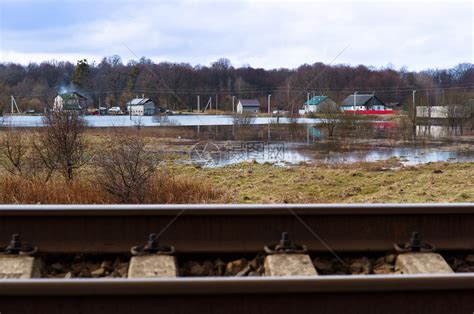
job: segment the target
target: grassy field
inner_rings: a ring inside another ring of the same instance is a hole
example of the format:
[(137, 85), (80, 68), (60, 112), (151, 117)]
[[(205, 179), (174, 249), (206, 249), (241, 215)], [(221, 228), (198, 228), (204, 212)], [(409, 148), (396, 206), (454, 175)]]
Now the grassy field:
[[(174, 138), (168, 134), (155, 135), (156, 130), (150, 129), (139, 133), (146, 139), (148, 150), (166, 152), (158, 169), (151, 181), (150, 188), (143, 203), (348, 203), (429, 202), (474, 202), (474, 163), (434, 163), (416, 166), (404, 166), (396, 159), (379, 162), (338, 165), (318, 164), (303, 164), (285, 167), (249, 162), (217, 168), (207, 168), (175, 162), (175, 151), (188, 151), (194, 142)], [(118, 202), (100, 188), (95, 179), (97, 170), (91, 162), (79, 170), (73, 182), (66, 183), (62, 177), (57, 175), (47, 182), (30, 180), (9, 174), (0, 167), (0, 204), (108, 204)], [(123, 134), (116, 130), (100, 130), (90, 129), (85, 133), (91, 155), (100, 150), (111, 136), (125, 136), (128, 131)]]
[(387, 162), (365, 163), (339, 166), (321, 165), (302, 165), (286, 168), (269, 165), (248, 163), (220, 168), (197, 169), (190, 166), (174, 166), (173, 173), (189, 176), (200, 182), (210, 182), (210, 185), (223, 191), (223, 198), (224, 202), (241, 203), (358, 203), (415, 202), (474, 202), (474, 163), (437, 163), (422, 165), (414, 167), (400, 167), (395, 159)]

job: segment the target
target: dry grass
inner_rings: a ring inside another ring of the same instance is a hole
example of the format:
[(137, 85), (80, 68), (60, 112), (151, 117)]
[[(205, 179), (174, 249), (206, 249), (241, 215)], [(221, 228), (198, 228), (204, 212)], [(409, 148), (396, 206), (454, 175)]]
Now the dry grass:
[[(46, 183), (39, 181), (32, 181), (10, 176), (3, 179), (0, 183), (0, 203), (5, 204), (112, 204), (117, 202), (106, 193), (100, 190), (98, 186), (92, 182), (76, 180), (66, 184), (63, 179), (55, 179)], [(161, 176), (157, 176), (152, 179), (150, 191), (145, 198), (143, 203), (148, 204), (166, 204), (189, 203), (209, 203), (221, 200), (223, 196), (223, 192), (213, 188), (208, 184), (204, 184), (182, 177), (169, 178)]]
[(385, 162), (332, 165), (316, 164), (287, 167), (278, 167), (266, 164), (259, 164), (245, 163), (219, 168), (210, 168), (196, 169), (190, 166), (176, 166), (175, 172), (181, 175), (185, 173), (201, 181), (213, 182), (213, 186), (226, 188), (229, 198), (225, 202), (236, 203), (401, 203), (413, 202), (417, 203), (444, 202), (474, 202), (474, 163), (435, 163), (409, 167), (397, 166), (398, 162), (394, 160)]
[(89, 183), (78, 181), (67, 183), (59, 179), (47, 182), (26, 180), (19, 177), (6, 177), (0, 183), (0, 203), (5, 204), (103, 204), (108, 203), (107, 196), (97, 190)]
[(215, 189), (208, 183), (183, 177), (182, 176), (170, 178), (157, 176), (151, 181), (152, 185), (151, 194), (148, 198), (149, 203), (181, 204), (190, 203), (202, 203), (223, 202), (225, 198), (223, 191)]

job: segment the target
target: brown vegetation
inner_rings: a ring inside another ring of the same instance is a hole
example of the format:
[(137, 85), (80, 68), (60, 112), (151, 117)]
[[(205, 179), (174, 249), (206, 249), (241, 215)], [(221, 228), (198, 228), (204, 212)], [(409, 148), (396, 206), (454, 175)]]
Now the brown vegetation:
[[(0, 183), (0, 204), (113, 204), (117, 203), (116, 199), (106, 193), (95, 182), (76, 180), (65, 185), (63, 180), (52, 180), (46, 183), (38, 180), (28, 180), (15, 176), (9, 176), (2, 179)], [(195, 203), (210, 203), (217, 202), (223, 199), (224, 195), (223, 191), (213, 188), (207, 183), (197, 182), (181, 176), (171, 178), (164, 176), (156, 175), (151, 179), (149, 193), (146, 194), (141, 203), (146, 204), (172, 204)]]

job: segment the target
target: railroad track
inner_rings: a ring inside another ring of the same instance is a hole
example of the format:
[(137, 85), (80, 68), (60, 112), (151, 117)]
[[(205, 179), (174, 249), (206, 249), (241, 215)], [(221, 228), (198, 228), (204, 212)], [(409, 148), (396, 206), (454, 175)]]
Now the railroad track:
[[(306, 245), (311, 254), (328, 254), (328, 247), (339, 254), (359, 252), (369, 253), (391, 251), (394, 243), (404, 243), (413, 231), (418, 231), (425, 240), (444, 252), (458, 251), (471, 252), (474, 247), (474, 204), (446, 204), (404, 205), (217, 205), (129, 206), (0, 206), (0, 237), (6, 245), (13, 233), (20, 233), (23, 239), (36, 246), (42, 254), (128, 254), (131, 247), (142, 244), (149, 233), (159, 233), (161, 243), (172, 244), (179, 254), (254, 254), (262, 251), (264, 245), (275, 242), (282, 231), (288, 231), (294, 241)], [(129, 279), (8, 279), (0, 281), (0, 312), (5, 313), (189, 313), (296, 313), (300, 312), (331, 313), (472, 313), (474, 309), (474, 273), (452, 273), (452, 274), (327, 276), (303, 277), (225, 277)]]

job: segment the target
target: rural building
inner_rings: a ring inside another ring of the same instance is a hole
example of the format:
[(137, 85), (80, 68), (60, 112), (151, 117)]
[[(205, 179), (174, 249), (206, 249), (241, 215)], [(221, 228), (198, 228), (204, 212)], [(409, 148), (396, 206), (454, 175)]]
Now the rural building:
[(128, 112), (132, 115), (143, 116), (147, 116), (154, 115), (155, 113), (155, 105), (154, 101), (150, 98), (136, 98), (131, 100), (126, 104)]
[(62, 110), (70, 111), (74, 111), (85, 112), (86, 107), (87, 98), (84, 96), (76, 92), (71, 92), (69, 93), (59, 94), (54, 98), (53, 111), (64, 111)]
[(319, 108), (326, 105), (331, 106), (336, 106), (336, 103), (331, 99), (327, 96), (315, 96), (305, 102), (301, 110), (299, 110), (299, 114), (303, 114), (314, 113), (318, 112)]
[(343, 111), (354, 112), (364, 114), (384, 114), (393, 113), (393, 110), (387, 107), (383, 101), (373, 94), (352, 94), (347, 97), (341, 104), (341, 108)]
[(245, 112), (252, 113), (258, 113), (260, 109), (260, 104), (258, 100), (256, 99), (240, 99), (237, 105), (237, 113), (241, 114)]
[(390, 103), (386, 103), (386, 107), (389, 109), (396, 110), (403, 110), (403, 104), (399, 102), (388, 102)]

